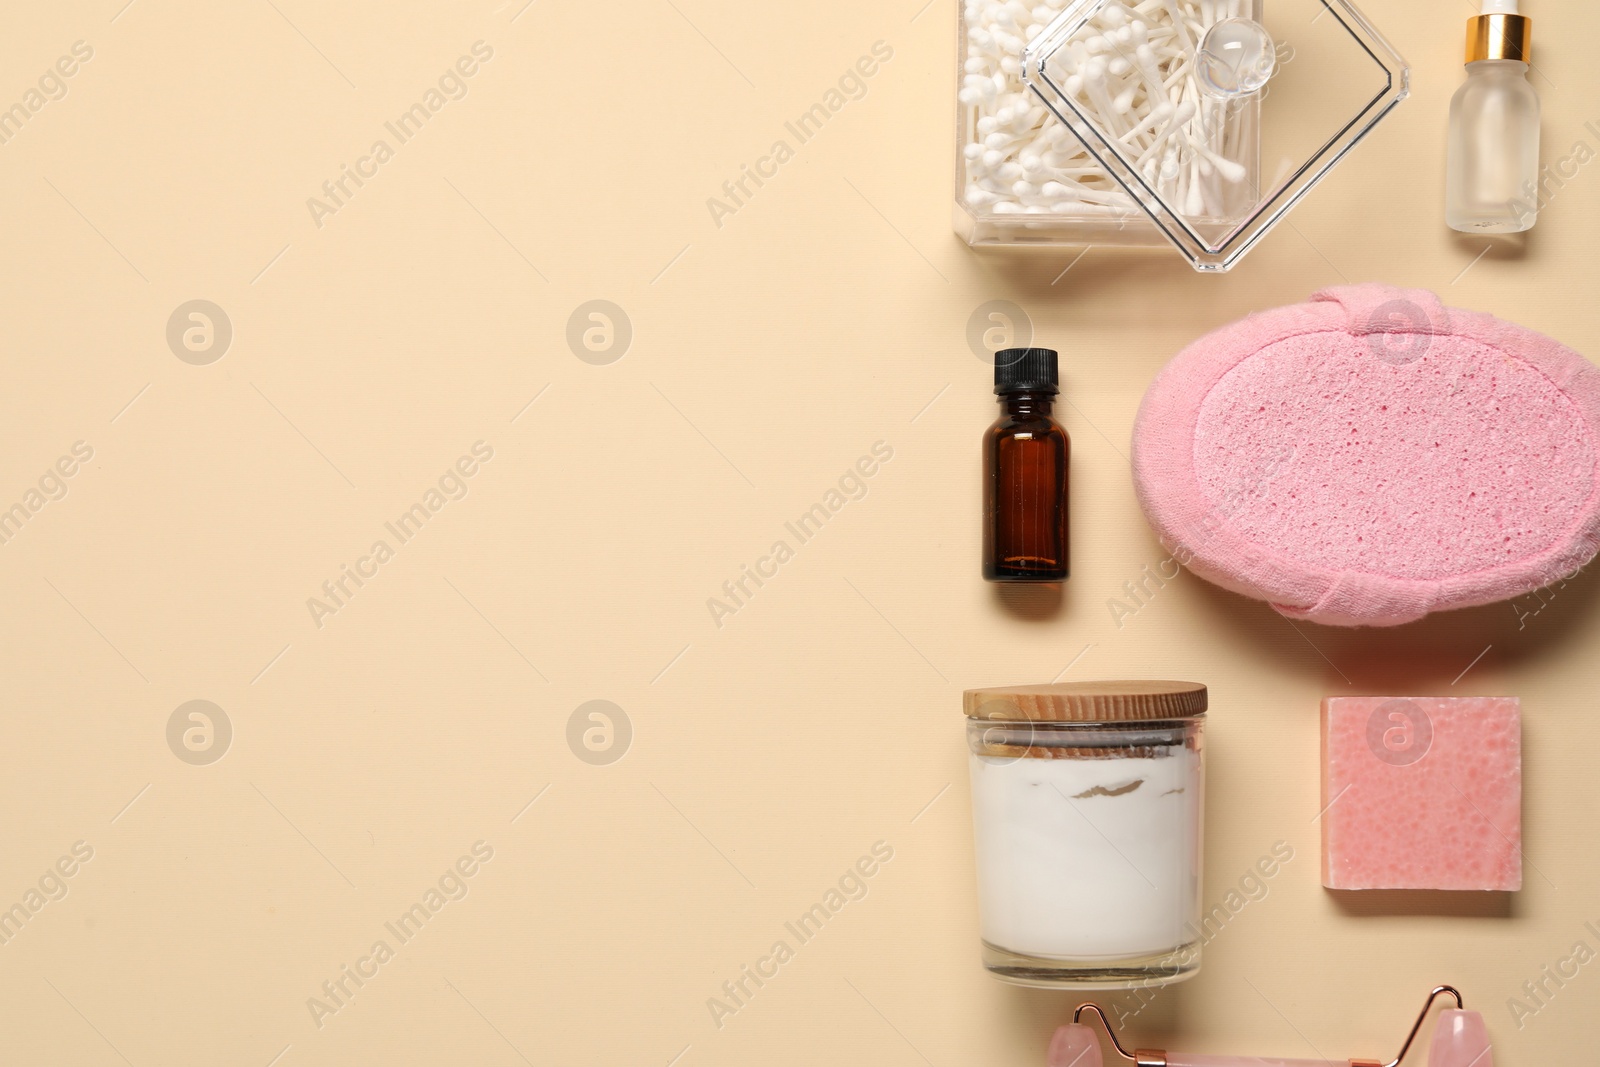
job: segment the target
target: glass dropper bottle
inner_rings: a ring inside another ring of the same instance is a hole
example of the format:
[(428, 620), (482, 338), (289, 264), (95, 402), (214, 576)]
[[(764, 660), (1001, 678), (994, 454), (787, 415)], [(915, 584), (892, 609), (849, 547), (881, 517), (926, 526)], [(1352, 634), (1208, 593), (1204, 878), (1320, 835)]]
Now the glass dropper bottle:
[(986, 431), (983, 442), (983, 577), (994, 582), (1061, 582), (1069, 577), (1068, 500), (1069, 436), (1051, 414), (1059, 390), (1058, 352), (1041, 348), (1012, 348), (995, 353), (994, 384), (1002, 415)]
[(1446, 222), (1454, 230), (1471, 233), (1515, 233), (1530, 229), (1536, 221), (1539, 199), (1540, 100), (1528, 79), (1532, 20), (1518, 12), (1518, 0), (1483, 0), (1480, 14), (1468, 20), (1465, 58), (1468, 77), (1452, 98), (1449, 117), (1446, 190)]

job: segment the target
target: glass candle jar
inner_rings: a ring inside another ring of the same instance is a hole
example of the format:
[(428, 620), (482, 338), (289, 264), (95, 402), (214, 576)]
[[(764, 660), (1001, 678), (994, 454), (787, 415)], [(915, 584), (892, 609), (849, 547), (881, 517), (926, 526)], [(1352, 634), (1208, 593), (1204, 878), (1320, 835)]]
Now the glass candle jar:
[(1115, 988), (1163, 985), (1190, 977), (1198, 970), (1203, 806), (1202, 724), (1207, 705), (1206, 687), (1188, 682), (1130, 681), (1054, 684), (969, 690), (965, 693), (983, 964), (1001, 980), (1029, 986)]

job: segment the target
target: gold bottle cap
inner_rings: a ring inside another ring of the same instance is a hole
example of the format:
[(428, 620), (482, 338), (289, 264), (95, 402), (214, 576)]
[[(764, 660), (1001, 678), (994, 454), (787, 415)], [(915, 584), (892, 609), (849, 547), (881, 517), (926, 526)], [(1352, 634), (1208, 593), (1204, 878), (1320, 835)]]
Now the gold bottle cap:
[(1497, 13), (1476, 15), (1468, 20), (1467, 26), (1465, 63), (1491, 59), (1530, 62), (1531, 50), (1531, 19), (1520, 14)]

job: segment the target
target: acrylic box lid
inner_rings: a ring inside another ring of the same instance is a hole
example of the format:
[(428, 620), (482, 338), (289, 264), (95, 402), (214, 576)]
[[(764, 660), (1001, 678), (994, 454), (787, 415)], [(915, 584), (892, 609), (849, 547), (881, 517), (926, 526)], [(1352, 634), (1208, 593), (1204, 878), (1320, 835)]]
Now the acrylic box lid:
[[(1070, 4), (1028, 45), (1023, 58), (1023, 80), (1198, 271), (1228, 270), (1410, 92), (1407, 63), (1355, 7), (1340, 0), (1080, 0)], [(1073, 178), (1062, 173), (1052, 187), (1070, 199)]]

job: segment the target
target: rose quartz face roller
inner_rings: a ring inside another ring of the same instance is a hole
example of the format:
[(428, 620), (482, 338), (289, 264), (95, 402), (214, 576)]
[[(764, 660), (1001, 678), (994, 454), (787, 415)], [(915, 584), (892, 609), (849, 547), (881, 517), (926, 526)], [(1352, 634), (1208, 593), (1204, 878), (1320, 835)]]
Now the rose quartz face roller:
[(1071, 1024), (1059, 1027), (1053, 1036), (1048, 1052), (1047, 1067), (1103, 1067), (1099, 1041), (1092, 1028), (1080, 1021), (1085, 1011), (1092, 1011), (1102, 1023), (1117, 1055), (1137, 1067), (1400, 1067), (1435, 999), (1444, 994), (1454, 998), (1457, 1007), (1441, 1011), (1429, 1052), (1428, 1067), (1494, 1067), (1485, 1023), (1480, 1013), (1465, 1010), (1460, 992), (1443, 984), (1433, 989), (1397, 1056), (1386, 1063), (1371, 1059), (1334, 1060), (1172, 1053), (1161, 1050), (1138, 1049), (1130, 1053), (1123, 1048), (1099, 1005), (1090, 1002), (1077, 1006)]

